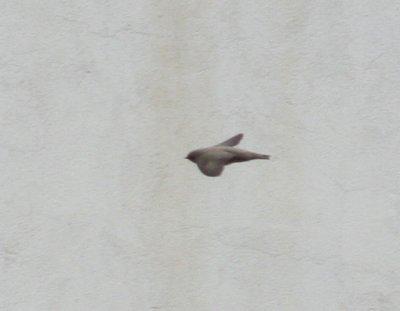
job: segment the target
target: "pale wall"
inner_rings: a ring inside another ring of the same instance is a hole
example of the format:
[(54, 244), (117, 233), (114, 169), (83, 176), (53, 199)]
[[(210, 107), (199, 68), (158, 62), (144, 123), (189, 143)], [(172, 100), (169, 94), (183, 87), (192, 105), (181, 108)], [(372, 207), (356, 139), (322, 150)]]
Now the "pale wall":
[[(1, 119), (0, 128), (1, 201), (0, 216), (1, 310), (116, 310), (208, 310), (215, 311), (316, 310), (400, 310), (400, 138), (399, 134), (400, 62), (400, 1), (152, 1), (104, 0), (76, 1), (25, 1), (3, 1), (0, 16), (1, 77), (0, 82)], [(257, 161), (230, 166), (219, 179), (206, 178), (184, 157), (191, 149), (216, 143), (240, 132), (246, 133), (241, 147), (273, 155), (271, 161)]]

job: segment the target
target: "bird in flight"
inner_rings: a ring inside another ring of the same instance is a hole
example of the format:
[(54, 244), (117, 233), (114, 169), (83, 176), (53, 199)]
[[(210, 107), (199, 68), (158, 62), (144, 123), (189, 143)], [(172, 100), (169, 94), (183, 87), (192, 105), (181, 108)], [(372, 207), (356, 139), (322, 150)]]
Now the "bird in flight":
[(192, 151), (188, 154), (186, 158), (196, 164), (202, 173), (207, 176), (214, 177), (221, 175), (225, 165), (227, 165), (238, 162), (243, 162), (258, 159), (270, 159), (269, 155), (260, 154), (241, 149), (234, 148), (234, 146), (238, 145), (243, 137), (243, 134), (239, 134), (219, 144), (213, 146)]

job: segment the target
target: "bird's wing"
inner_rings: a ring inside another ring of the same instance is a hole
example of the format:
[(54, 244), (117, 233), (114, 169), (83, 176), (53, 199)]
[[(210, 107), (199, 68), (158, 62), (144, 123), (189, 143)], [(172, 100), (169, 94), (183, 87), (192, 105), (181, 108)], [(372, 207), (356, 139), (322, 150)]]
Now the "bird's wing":
[(243, 138), (243, 134), (241, 133), (237, 135), (236, 135), (225, 141), (215, 146), (234, 146), (238, 145), (242, 138)]
[(197, 164), (201, 172), (206, 175), (212, 177), (220, 176), (224, 168), (224, 164), (223, 161), (206, 159), (204, 158), (200, 158), (197, 162)]

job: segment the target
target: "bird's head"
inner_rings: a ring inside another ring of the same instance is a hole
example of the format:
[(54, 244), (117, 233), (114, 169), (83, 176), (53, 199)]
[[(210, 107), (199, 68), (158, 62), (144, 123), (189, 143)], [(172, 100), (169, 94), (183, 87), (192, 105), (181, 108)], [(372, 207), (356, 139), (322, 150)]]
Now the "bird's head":
[(196, 162), (197, 152), (195, 151), (193, 151), (189, 153), (186, 157), (186, 159), (190, 160), (190, 161), (195, 163)]

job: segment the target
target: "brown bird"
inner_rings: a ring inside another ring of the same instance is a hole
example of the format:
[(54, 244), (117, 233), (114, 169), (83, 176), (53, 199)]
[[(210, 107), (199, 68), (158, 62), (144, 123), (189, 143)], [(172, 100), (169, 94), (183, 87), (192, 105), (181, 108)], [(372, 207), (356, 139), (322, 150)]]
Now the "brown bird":
[(256, 153), (232, 147), (239, 144), (244, 134), (239, 134), (217, 145), (205, 148), (195, 150), (189, 153), (186, 158), (194, 163), (196, 163), (202, 173), (207, 176), (214, 177), (221, 175), (225, 165), (227, 165), (238, 162), (242, 162), (257, 159), (270, 159), (270, 156)]

